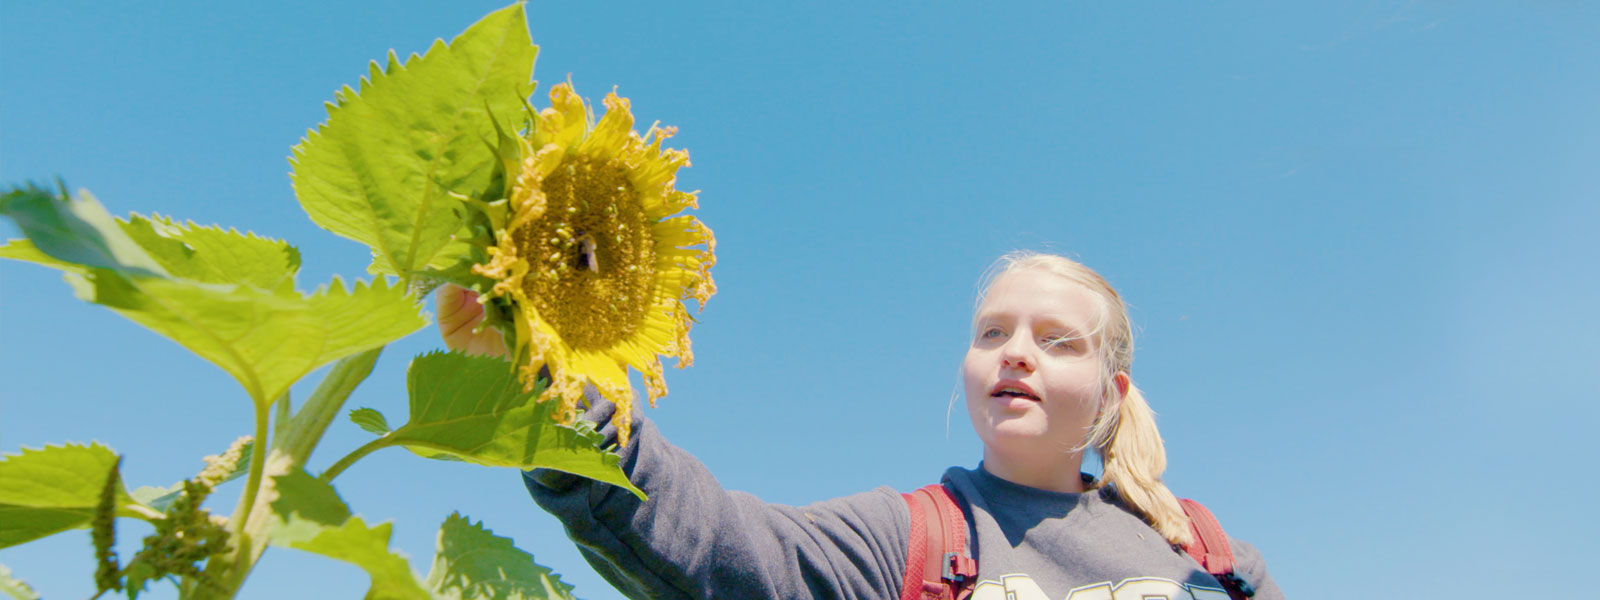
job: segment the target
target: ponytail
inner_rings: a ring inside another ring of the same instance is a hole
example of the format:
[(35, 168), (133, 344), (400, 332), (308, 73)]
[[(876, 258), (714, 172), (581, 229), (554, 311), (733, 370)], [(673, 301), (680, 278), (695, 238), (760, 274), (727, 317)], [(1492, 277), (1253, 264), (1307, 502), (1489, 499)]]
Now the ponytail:
[(1108, 440), (1098, 448), (1103, 464), (1103, 486), (1107, 486), (1172, 544), (1186, 546), (1193, 541), (1188, 518), (1175, 496), (1160, 480), (1166, 466), (1164, 446), (1155, 423), (1154, 414), (1140, 392), (1130, 383), (1117, 408), (1109, 428)]

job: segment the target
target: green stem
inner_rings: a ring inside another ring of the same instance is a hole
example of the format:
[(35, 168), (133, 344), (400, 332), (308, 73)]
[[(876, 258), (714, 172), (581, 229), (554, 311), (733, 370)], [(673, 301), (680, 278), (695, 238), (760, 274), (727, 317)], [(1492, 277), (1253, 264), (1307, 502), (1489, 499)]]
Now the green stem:
[(247, 522), (251, 511), (260, 488), (265, 467), (267, 444), (263, 441), (268, 439), (269, 411), (269, 406), (257, 405), (255, 417), (256, 422), (255, 433), (256, 442), (252, 446), (250, 469), (238, 517), (240, 523)]
[(291, 403), (290, 394), (287, 390), (275, 403), (275, 414), (273, 420), (275, 425), (273, 435), (273, 440), (274, 446), (280, 442), (284, 431), (290, 420), (292, 410)]
[(338, 415), (349, 395), (371, 372), (383, 348), (379, 347), (342, 359), (333, 366), (304, 405), (281, 432), (274, 447), (291, 458), (291, 467), (303, 466), (325, 433), (327, 428)]
[[(180, 590), (180, 598), (229, 599), (234, 597), (265, 550), (267, 530), (272, 521), (259, 511), (252, 512), (259, 488), (261, 471), (266, 462), (265, 428), (258, 428), (256, 442), (252, 452), (251, 477), (247, 490), (229, 523), (233, 551), (229, 555), (212, 558), (202, 577), (216, 584), (201, 584), (194, 578), (185, 577), (186, 586)], [(288, 457), (291, 469), (303, 466), (352, 391), (370, 374), (383, 347), (379, 347), (340, 360), (334, 365), (299, 411), (277, 430), (271, 446), (273, 455)], [(259, 407), (258, 412), (264, 413), (270, 407)]]
[(329, 483), (343, 471), (360, 459), (373, 452), (388, 445), (384, 438), (378, 438), (358, 448), (337, 461), (319, 476), (319, 480)]

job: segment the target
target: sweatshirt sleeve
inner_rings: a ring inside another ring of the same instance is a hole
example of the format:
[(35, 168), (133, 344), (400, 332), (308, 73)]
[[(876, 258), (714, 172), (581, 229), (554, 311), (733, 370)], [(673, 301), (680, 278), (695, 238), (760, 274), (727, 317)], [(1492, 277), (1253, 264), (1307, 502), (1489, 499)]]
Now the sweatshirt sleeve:
[(1259, 552), (1252, 545), (1237, 539), (1230, 538), (1229, 542), (1235, 557), (1235, 572), (1255, 589), (1255, 594), (1251, 600), (1283, 600), (1284, 596), (1267, 571), (1264, 559)]
[[(642, 502), (625, 489), (543, 468), (524, 473), (524, 483), (536, 502), (559, 519), (586, 559), (614, 586), (631, 598), (790, 598), (795, 597), (898, 598), (910, 528), (909, 515), (900, 496), (888, 487), (800, 507), (765, 503), (750, 494), (725, 490), (698, 459), (664, 440), (652, 422), (635, 414), (631, 442), (619, 452), (624, 473), (650, 498)], [(582, 417), (595, 423), (610, 444), (616, 441), (615, 427), (608, 422), (615, 406), (602, 400)]]

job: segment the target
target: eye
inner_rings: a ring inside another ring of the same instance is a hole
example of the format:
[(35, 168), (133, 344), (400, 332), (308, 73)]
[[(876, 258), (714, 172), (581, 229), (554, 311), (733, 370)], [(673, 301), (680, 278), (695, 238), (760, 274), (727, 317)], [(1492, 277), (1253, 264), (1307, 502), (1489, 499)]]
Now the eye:
[(980, 333), (980, 338), (986, 340), (997, 340), (1005, 337), (1005, 332), (1001, 329), (997, 327), (991, 327), (984, 330)]
[(1074, 336), (1060, 335), (1051, 335), (1041, 339), (1040, 344), (1044, 349), (1072, 354), (1076, 354), (1081, 352), (1083, 346), (1082, 339)]

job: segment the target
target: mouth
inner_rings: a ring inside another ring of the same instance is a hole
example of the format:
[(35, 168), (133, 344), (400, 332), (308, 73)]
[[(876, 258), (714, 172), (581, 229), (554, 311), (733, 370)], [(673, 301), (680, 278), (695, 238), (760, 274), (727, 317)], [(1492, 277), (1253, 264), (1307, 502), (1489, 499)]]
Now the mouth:
[(995, 385), (992, 389), (990, 396), (994, 398), (1022, 398), (1038, 402), (1040, 399), (1033, 389), (1020, 381), (1010, 380), (1003, 380)]

